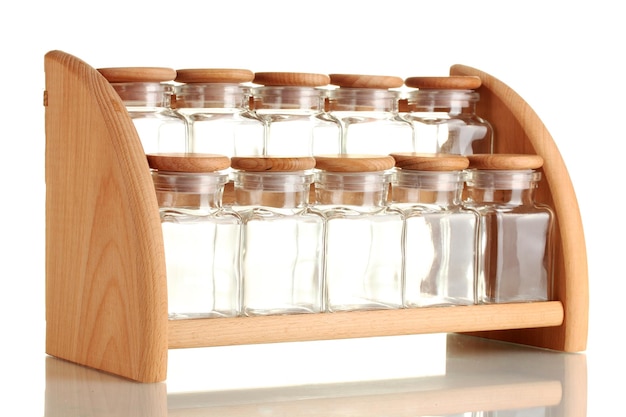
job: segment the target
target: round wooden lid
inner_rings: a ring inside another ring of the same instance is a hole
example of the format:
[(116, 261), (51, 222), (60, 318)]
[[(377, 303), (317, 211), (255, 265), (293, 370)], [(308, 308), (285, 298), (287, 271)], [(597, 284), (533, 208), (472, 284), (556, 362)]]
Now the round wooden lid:
[(407, 87), (423, 89), (445, 89), (468, 90), (473, 90), (478, 88), (482, 85), (481, 80), (478, 76), (445, 76), (441, 77), (433, 76), (431, 77), (410, 77), (405, 79), (404, 82)]
[(176, 70), (172, 68), (160, 67), (114, 67), (110, 68), (99, 68), (98, 70), (108, 81), (113, 83), (130, 82), (160, 82), (173, 81), (176, 77)]
[(454, 171), (466, 169), (469, 165), (469, 161), (467, 157), (461, 155), (445, 154), (402, 153), (393, 153), (390, 155), (394, 158), (396, 167), (407, 170), (434, 171)]
[(333, 172), (365, 172), (382, 171), (390, 169), (394, 167), (395, 161), (393, 157), (388, 155), (371, 155), (349, 154), (338, 154), (334, 155), (315, 155), (316, 164), (315, 167), (321, 170)]
[(315, 159), (311, 157), (267, 156), (247, 156), (245, 157), (231, 157), (231, 167), (238, 170), (250, 172), (283, 172), (307, 170), (315, 167)]
[(330, 80), (328, 75), (324, 74), (312, 73), (286, 72), (257, 72), (254, 76), (253, 83), (268, 86), (291, 86), (314, 87), (327, 86)]
[(382, 89), (397, 88), (402, 86), (404, 82), (402, 77), (377, 75), (351, 74), (329, 74), (330, 78), (330, 84), (340, 87), (349, 88), (361, 88)]
[(161, 171), (199, 173), (206, 172), (212, 172), (227, 169), (230, 165), (230, 161), (227, 156), (214, 154), (192, 153), (155, 153), (146, 155), (150, 168), (156, 169)]
[(240, 83), (251, 82), (254, 78), (254, 74), (251, 70), (243, 69), (215, 68), (200, 68), (196, 69), (178, 69), (176, 76), (175, 81), (183, 83)]
[(485, 170), (514, 170), (537, 169), (543, 166), (543, 159), (540, 155), (522, 154), (475, 154), (473, 155), (468, 155), (469, 163), (470, 168)]

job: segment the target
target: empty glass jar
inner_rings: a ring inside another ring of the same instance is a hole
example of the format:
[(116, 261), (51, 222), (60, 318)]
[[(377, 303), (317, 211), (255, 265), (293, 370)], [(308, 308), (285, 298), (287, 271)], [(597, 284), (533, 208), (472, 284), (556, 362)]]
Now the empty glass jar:
[(252, 102), (251, 106), (257, 116), (265, 122), (265, 154), (273, 156), (310, 156), (320, 153), (335, 153), (339, 152), (340, 127), (336, 120), (327, 117), (323, 107), (325, 94), (323, 87), (327, 86), (330, 78), (325, 74), (282, 72), (257, 72), (253, 82), (260, 85), (251, 89), (252, 97)]
[(242, 220), (237, 213), (221, 205), (222, 188), (229, 178), (225, 171), (229, 166), (229, 160), (226, 156), (205, 154), (147, 154), (159, 205), (162, 226), (168, 289), (168, 310), (170, 319), (212, 317), (229, 317), (238, 315), (240, 310), (240, 248), (242, 232)]
[(465, 155), (477, 153), (493, 153), (493, 130), (489, 122), (480, 117), (476, 113), (476, 105), (479, 100), (479, 95), (475, 90), (481, 86), (481, 78), (474, 76), (447, 76), (445, 77), (410, 77), (404, 81), (406, 86), (417, 89), (408, 92), (406, 98), (406, 106), (401, 116), (413, 125), (415, 138), (415, 148), (416, 152), (435, 153), (445, 153)]
[(176, 111), (187, 119), (189, 127), (190, 148), (192, 152), (216, 153), (228, 156), (262, 155), (264, 151), (264, 125), (248, 107), (249, 96), (248, 89), (244, 84), (251, 82), (254, 78), (253, 72), (245, 69), (231, 69), (208, 68), (204, 69), (178, 69), (176, 81), (182, 83), (176, 87)]
[(553, 274), (553, 245), (552, 236), (554, 217), (552, 210), (546, 205), (535, 202), (535, 191), (542, 176), (538, 169), (543, 165), (543, 159), (537, 155), (489, 154), (467, 156), (470, 160), (470, 169), (466, 185), (467, 191), (467, 199), (466, 206), (476, 211), (479, 215), (479, 236), (477, 288), (478, 303), (497, 303), (539, 301), (545, 301), (551, 299)]
[(172, 83), (176, 76), (176, 71), (170, 68), (156, 67), (119, 67), (117, 68), (100, 68), (99, 71), (111, 84), (122, 100), (136, 129), (145, 153), (179, 153), (188, 151), (187, 124), (185, 118), (175, 113), (172, 107), (172, 99), (174, 92), (174, 87)]
[(457, 155), (401, 153), (392, 155), (396, 161), (396, 172), (391, 186), (392, 196), (390, 206), (402, 211), (404, 215), (405, 227), (403, 244), (404, 266), (404, 307), (440, 306), (445, 305), (470, 305), (475, 303), (476, 254), (478, 217), (476, 213), (462, 207), (462, 193), (465, 179), (464, 172), (469, 163), (467, 158)]
[(350, 74), (330, 74), (330, 83), (338, 88), (328, 90), (327, 110), (329, 114), (340, 122), (342, 128), (341, 147), (341, 153), (350, 154), (372, 154), (387, 155), (394, 152), (411, 152), (415, 150), (413, 139), (413, 130), (411, 124), (398, 116), (398, 106), (399, 91), (391, 90), (400, 87), (404, 84), (401, 78), (393, 76), (385, 76)]
[(403, 224), (402, 213), (387, 208), (387, 195), (394, 159), (390, 156), (364, 155), (316, 155), (315, 209), (320, 211), (326, 219), (325, 275), (327, 306), (328, 311), (399, 308), (402, 304), (402, 240)]
[(311, 170), (316, 162), (312, 157), (233, 157), (231, 165), (234, 169), (235, 202), (233, 208), (242, 215), (244, 223), (244, 233), (242, 257), (243, 297), (243, 313), (249, 316), (260, 315), (307, 313), (317, 313), (323, 310), (323, 270), (322, 266), (324, 222), (322, 216), (311, 211), (308, 202), (313, 175)]

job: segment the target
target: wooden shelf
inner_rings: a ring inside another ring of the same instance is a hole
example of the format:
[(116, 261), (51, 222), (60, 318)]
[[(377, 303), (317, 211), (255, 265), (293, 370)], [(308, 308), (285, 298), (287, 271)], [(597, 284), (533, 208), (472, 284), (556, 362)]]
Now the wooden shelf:
[(44, 56), (46, 87), (44, 95), (46, 138), (46, 352), (53, 356), (141, 382), (163, 381), (166, 377), (168, 348), (176, 348), (443, 332), (461, 332), (569, 352), (581, 351), (586, 348), (588, 313), (588, 285), (585, 241), (576, 197), (565, 165), (555, 144), (539, 118), (517, 93), (487, 73), (457, 64), (449, 71), (454, 75), (478, 75), (482, 80), (478, 113), (493, 123), (496, 137), (496, 152), (540, 154), (544, 159), (544, 179), (537, 193), (538, 200), (552, 206), (556, 212), (555, 301), (541, 303), (391, 310), (364, 312), (309, 314), (304, 315), (169, 321), (167, 315), (167, 294), (162, 234), (156, 198), (145, 155), (133, 124), (120, 98), (100, 73), (80, 59), (61, 51), (50, 51)]

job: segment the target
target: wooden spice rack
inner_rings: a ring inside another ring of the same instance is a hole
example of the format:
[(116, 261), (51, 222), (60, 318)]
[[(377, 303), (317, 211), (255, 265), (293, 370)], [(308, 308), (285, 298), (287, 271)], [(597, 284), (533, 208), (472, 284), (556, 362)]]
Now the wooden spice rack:
[(537, 154), (544, 158), (543, 179), (537, 193), (537, 200), (553, 206), (557, 217), (554, 301), (517, 304), (483, 305), (257, 317), (181, 320), (168, 320), (166, 279), (162, 234), (157, 202), (146, 158), (135, 128), (120, 98), (102, 75), (83, 61), (62, 51), (50, 51), (45, 55), (46, 211), (46, 352), (50, 355), (141, 382), (155, 382), (166, 380), (168, 349), (212, 346), (447, 332), (459, 332), (567, 352), (586, 350), (588, 318), (588, 283), (585, 241), (577, 200), (566, 167), (554, 142), (540, 119), (522, 98), (504, 83), (484, 72), (462, 65), (453, 65), (450, 70), (451, 75), (478, 75), (482, 81), (477, 111), (493, 124), (496, 136), (495, 152)]

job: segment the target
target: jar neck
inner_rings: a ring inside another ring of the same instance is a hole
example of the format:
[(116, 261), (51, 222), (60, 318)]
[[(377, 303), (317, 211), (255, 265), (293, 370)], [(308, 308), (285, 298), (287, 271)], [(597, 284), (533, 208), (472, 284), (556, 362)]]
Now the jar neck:
[(439, 206), (444, 208), (461, 205), (461, 201), (464, 182), (464, 176), (462, 171), (444, 171), (446, 172), (399, 170), (396, 173), (391, 187), (392, 201), (394, 203), (422, 204)]
[(399, 96), (398, 92), (383, 89), (349, 88), (341, 87), (328, 92), (327, 107), (328, 111), (362, 111), (395, 112), (397, 109), (397, 103)]
[(340, 205), (370, 207), (382, 207), (386, 204), (389, 185), (392, 173), (379, 171), (375, 172), (361, 172), (353, 173), (317, 171), (316, 176), (315, 194), (316, 200), (316, 204), (323, 205)]
[(310, 186), (313, 180), (313, 174), (309, 171), (283, 172), (256, 172), (234, 171), (235, 206), (257, 206), (277, 208), (302, 208), (307, 206), (309, 202), (309, 198)]
[(476, 104), (479, 99), (479, 94), (471, 90), (416, 90), (408, 93), (406, 100), (406, 111), (414, 113), (429, 113), (434, 112), (447, 113), (453, 115), (467, 114), (472, 116), (476, 111)]
[(152, 171), (152, 176), (159, 206), (161, 208), (207, 209), (218, 208), (222, 206), (222, 199), (224, 186), (228, 181), (228, 175), (220, 172), (212, 173), (185, 173)]
[(529, 170), (515, 170), (507, 171), (491, 170), (487, 171), (471, 170), (468, 173), (467, 186), (467, 197), (470, 203), (479, 205), (482, 204), (497, 204), (517, 206), (530, 205), (534, 204), (534, 194), (541, 176), (540, 172)]
[(170, 108), (172, 103), (172, 99), (174, 91), (174, 87), (168, 84), (153, 82), (131, 82), (127, 83), (111, 83), (114, 89), (127, 107), (153, 107)]
[(251, 95), (250, 106), (255, 110), (304, 110), (321, 111), (323, 108), (323, 95), (321, 90), (313, 87), (285, 86), (278, 87), (274, 86), (266, 86), (251, 89)]
[(243, 109), (247, 108), (248, 102), (248, 98), (247, 89), (243, 88), (237, 84), (223, 83), (195, 83), (191, 84), (185, 84), (178, 87), (176, 93), (176, 108), (218, 108)]

